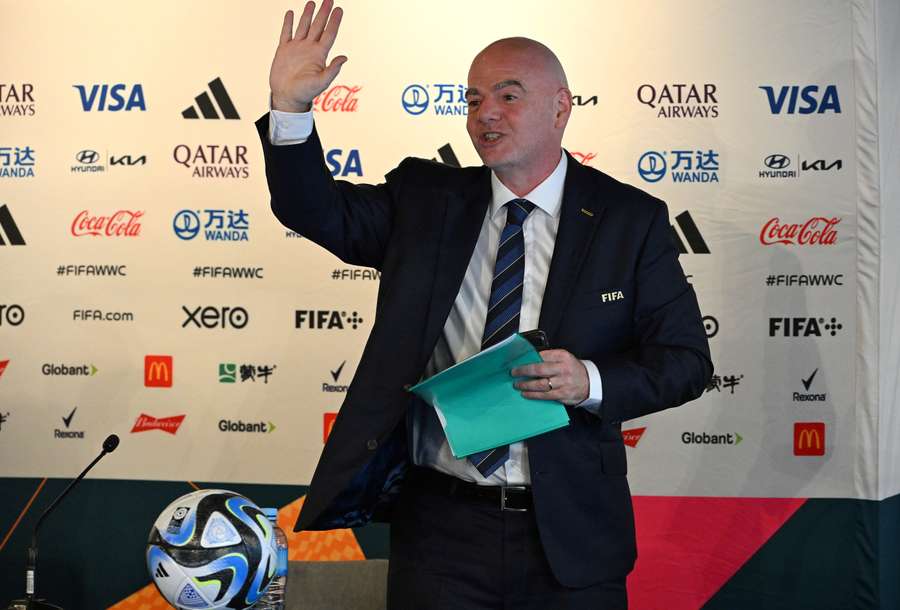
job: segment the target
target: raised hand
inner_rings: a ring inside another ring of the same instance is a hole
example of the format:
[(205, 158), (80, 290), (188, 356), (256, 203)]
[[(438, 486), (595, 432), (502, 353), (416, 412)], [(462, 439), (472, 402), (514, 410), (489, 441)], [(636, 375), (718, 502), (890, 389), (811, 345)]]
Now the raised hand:
[(315, 2), (307, 2), (293, 36), (293, 11), (288, 11), (285, 15), (278, 46), (272, 64), (269, 78), (273, 109), (291, 112), (304, 112), (309, 110), (313, 99), (328, 87), (338, 74), (347, 57), (342, 55), (336, 57), (326, 66), (327, 57), (336, 38), (342, 17), (342, 8), (333, 8), (333, 0), (325, 0), (314, 18)]

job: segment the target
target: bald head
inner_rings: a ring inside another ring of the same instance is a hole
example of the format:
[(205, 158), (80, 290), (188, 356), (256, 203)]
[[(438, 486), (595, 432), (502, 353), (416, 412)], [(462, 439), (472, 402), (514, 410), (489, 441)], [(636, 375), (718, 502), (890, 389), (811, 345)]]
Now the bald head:
[(473, 65), (485, 56), (489, 56), (497, 53), (517, 55), (523, 58), (545, 77), (549, 79), (552, 86), (568, 88), (567, 78), (559, 60), (553, 51), (540, 42), (524, 37), (512, 37), (495, 41), (483, 49), (473, 60)]

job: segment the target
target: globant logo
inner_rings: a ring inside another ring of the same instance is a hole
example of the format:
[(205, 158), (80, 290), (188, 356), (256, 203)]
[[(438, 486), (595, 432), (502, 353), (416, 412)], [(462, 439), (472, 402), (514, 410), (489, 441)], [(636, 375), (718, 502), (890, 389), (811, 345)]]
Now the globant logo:
[(826, 85), (821, 93), (819, 85), (787, 85), (778, 87), (772, 86), (758, 86), (765, 94), (772, 114), (822, 114), (827, 112), (842, 113), (836, 85)]
[(221, 432), (261, 433), (272, 433), (276, 428), (275, 424), (271, 422), (245, 422), (239, 420), (235, 421), (227, 419), (221, 419), (218, 423), (218, 427)]
[(684, 432), (681, 436), (682, 442), (687, 445), (736, 445), (742, 443), (743, 437), (737, 433), (711, 434), (704, 432), (700, 433), (692, 432)]
[(674, 150), (670, 152), (647, 151), (638, 160), (637, 169), (640, 176), (647, 182), (656, 183), (662, 180), (668, 172), (673, 183), (702, 183), (719, 182), (719, 153), (710, 149), (705, 151), (701, 150)]
[(444, 83), (430, 85), (410, 84), (403, 91), (401, 97), (401, 104), (407, 113), (414, 116), (420, 116), (431, 108), (434, 115), (445, 116), (466, 116), (468, 112), (468, 106), (465, 96), (465, 87), (461, 84), (453, 84)]
[(176, 434), (186, 415), (172, 416), (158, 419), (147, 414), (141, 413), (137, 419), (130, 433), (144, 432), (151, 430), (159, 430), (174, 435)]
[(86, 210), (82, 210), (74, 219), (71, 225), (71, 234), (76, 237), (89, 235), (93, 237), (103, 236), (108, 237), (136, 237), (140, 235), (141, 225), (140, 220), (145, 211), (119, 210), (108, 216), (93, 216)]
[(0, 147), (0, 178), (19, 178), (34, 177), (35, 156), (35, 150), (28, 146), (21, 147), (16, 146), (14, 147)]
[(173, 158), (175, 162), (190, 170), (192, 178), (220, 178), (243, 179), (249, 178), (249, 171), (247, 157), (247, 147), (243, 145), (237, 145), (231, 146), (214, 144), (189, 146), (185, 144), (179, 144), (173, 148)]
[(185, 209), (176, 213), (173, 219), (173, 231), (178, 238), (186, 241), (196, 238), (201, 232), (202, 227), (204, 239), (208, 241), (249, 241), (249, 212), (242, 210), (208, 209), (202, 211), (205, 216), (205, 223), (201, 220), (201, 210), (189, 210)]
[(316, 97), (313, 102), (314, 112), (355, 112), (357, 109), (357, 100), (356, 96), (361, 90), (361, 86), (334, 85)]
[(92, 364), (81, 364), (83, 365), (44, 363), (41, 368), (41, 371), (44, 376), (94, 376), (99, 370)]
[(834, 245), (837, 241), (837, 232), (835, 228), (843, 219), (836, 217), (813, 217), (803, 223), (782, 223), (779, 217), (774, 217), (765, 223), (760, 231), (759, 240), (762, 245), (768, 246), (776, 244), (793, 245)]
[(657, 118), (717, 118), (719, 114), (718, 103), (716, 96), (716, 85), (711, 83), (705, 83), (701, 85), (681, 83), (664, 84), (660, 86), (644, 83), (637, 88), (637, 97), (638, 101), (656, 111)]

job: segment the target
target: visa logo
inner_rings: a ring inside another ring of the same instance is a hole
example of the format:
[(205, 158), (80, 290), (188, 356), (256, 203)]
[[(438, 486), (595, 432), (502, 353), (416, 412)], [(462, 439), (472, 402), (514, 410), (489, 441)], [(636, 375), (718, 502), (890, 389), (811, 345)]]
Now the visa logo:
[(358, 149), (349, 149), (346, 160), (342, 162), (341, 158), (345, 152), (341, 149), (332, 149), (327, 152), (326, 157), (326, 162), (330, 169), (331, 175), (334, 177), (340, 176), (345, 177), (352, 173), (358, 176), (364, 176)]
[(105, 84), (83, 85), (73, 85), (78, 91), (83, 110), (87, 112), (92, 110), (113, 112), (122, 110), (129, 111), (133, 109), (146, 111), (146, 105), (142, 86), (138, 84), (131, 86), (130, 92), (126, 92), (129, 86), (121, 83), (112, 85)]
[(781, 86), (777, 92), (773, 86), (759, 86), (766, 94), (772, 114), (781, 114), (783, 110), (788, 114), (810, 114), (817, 113), (821, 114), (830, 111), (836, 113), (841, 113), (840, 104), (836, 85), (829, 85), (825, 87), (819, 100), (819, 85), (810, 85), (802, 87), (798, 85)]

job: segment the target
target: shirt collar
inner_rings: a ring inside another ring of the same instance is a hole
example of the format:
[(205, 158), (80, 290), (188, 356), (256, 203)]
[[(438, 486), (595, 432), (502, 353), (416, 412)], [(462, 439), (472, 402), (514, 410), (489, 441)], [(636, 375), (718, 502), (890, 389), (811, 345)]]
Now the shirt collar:
[[(521, 198), (526, 199), (552, 217), (557, 217), (560, 212), (567, 167), (567, 155), (561, 150), (560, 160), (554, 171), (531, 191)], [(492, 199), (490, 211), (492, 218), (504, 210), (504, 205), (511, 200), (519, 198), (500, 181), (495, 172), (491, 171)]]

